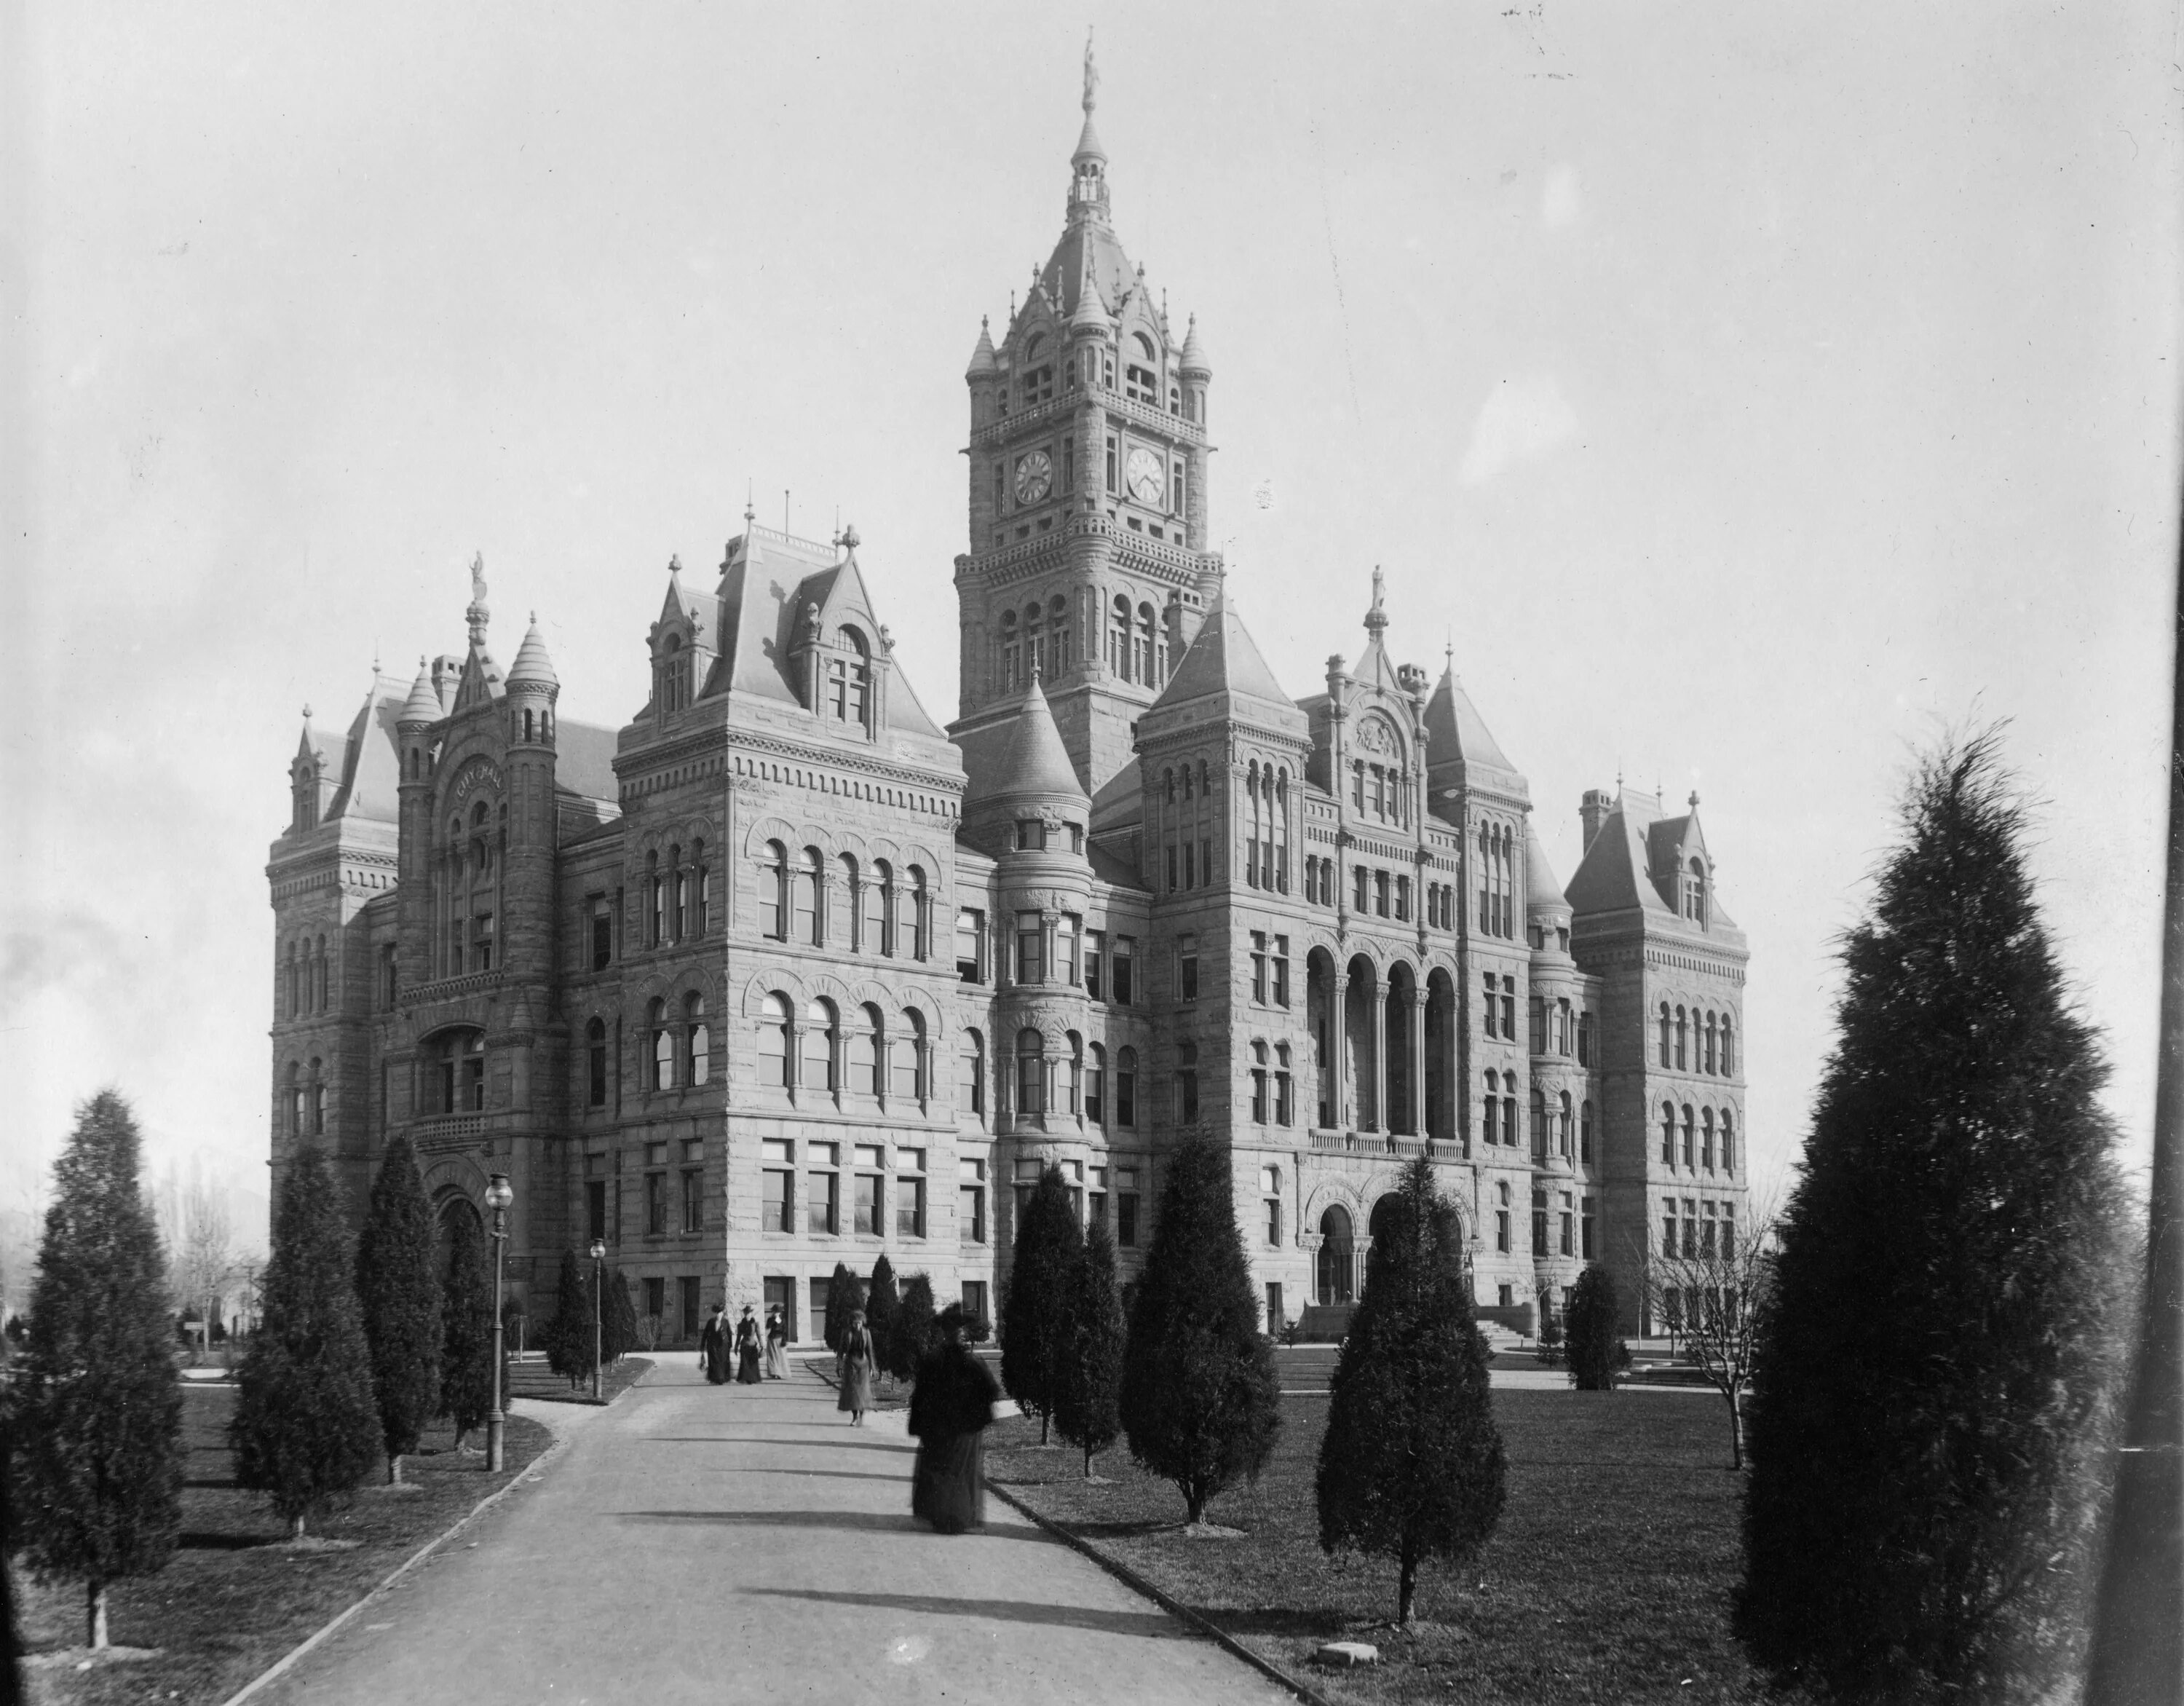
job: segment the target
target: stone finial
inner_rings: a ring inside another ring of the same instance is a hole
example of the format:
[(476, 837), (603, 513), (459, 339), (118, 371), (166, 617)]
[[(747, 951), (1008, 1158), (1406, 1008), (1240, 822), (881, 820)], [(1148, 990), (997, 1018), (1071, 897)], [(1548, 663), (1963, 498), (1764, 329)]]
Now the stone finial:
[(671, 554), (667, 571), (671, 575), (678, 575), (682, 569), (678, 554)]
[(1695, 789), (1688, 796), (1688, 805), (1694, 812), (1698, 808), (1700, 802), (1700, 796)]
[(860, 536), (854, 524), (850, 523), (844, 528), (841, 536), (841, 543), (846, 549), (854, 552), (861, 543)]

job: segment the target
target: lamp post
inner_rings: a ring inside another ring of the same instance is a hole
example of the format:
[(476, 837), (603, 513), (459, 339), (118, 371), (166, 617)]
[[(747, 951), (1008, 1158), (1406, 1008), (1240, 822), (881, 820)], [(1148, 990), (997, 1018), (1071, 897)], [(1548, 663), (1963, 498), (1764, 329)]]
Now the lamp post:
[(602, 1318), (603, 1314), (603, 1262), (605, 1248), (603, 1240), (594, 1238), (588, 1251), (594, 1263), (594, 1353), (592, 1374), (592, 1397), (595, 1402), (601, 1398), (601, 1355), (603, 1348)]
[(504, 1422), (503, 1381), (504, 1333), (503, 1315), (503, 1280), (507, 1210), (515, 1195), (505, 1175), (493, 1174), (484, 1199), (493, 1212), (492, 1237), (494, 1242), (494, 1280), (492, 1404), (487, 1419), (488, 1474), (503, 1470)]

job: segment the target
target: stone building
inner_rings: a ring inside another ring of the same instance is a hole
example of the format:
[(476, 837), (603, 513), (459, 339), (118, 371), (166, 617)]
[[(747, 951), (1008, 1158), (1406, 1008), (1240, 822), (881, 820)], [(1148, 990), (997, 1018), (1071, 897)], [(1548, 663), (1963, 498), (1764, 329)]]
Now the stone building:
[(475, 567), (465, 647), (373, 687), (342, 734), (306, 725), (292, 769), (292, 822), (274, 845), (273, 1159), (320, 1144), (360, 1208), (381, 1145), (408, 1131), (444, 1213), (470, 1212), (496, 1172), (515, 1186), (508, 1270), (515, 1295), (550, 1296), (560, 1252), (604, 1238), (639, 1308), (686, 1340), (714, 1301), (779, 1303), (813, 1337), (835, 1263), (930, 1274), (937, 1295), (989, 1309), (1021, 1200), (1043, 1166), (1060, 1164), (1084, 1215), (1115, 1231), (1126, 1279), (1147, 1248), (1166, 1154), (1189, 1131), (1227, 1146), (1242, 1229), (1268, 1319), (1334, 1325), (1358, 1291), (1377, 1206), (1407, 1157), (1429, 1155), (1464, 1210), (1480, 1305), (1510, 1323), (1561, 1301), (1588, 1257), (1614, 1268), (1637, 1319), (1648, 1252), (1712, 1240), (1745, 1210), (1741, 934), (1722, 906), (1698, 817), (1627, 790), (1585, 794), (1583, 861), (1564, 889), (1540, 851), (1528, 787), (1456, 677), (1396, 662), (1377, 570), (1357, 661), (1330, 657), (1318, 692), (1294, 700), (1260, 655), (1207, 537), (1210, 363), (1193, 321), (1182, 335), (1116, 235), (1089, 81), (1061, 239), (997, 338), (982, 328), (969, 365), (968, 551), (954, 566), (961, 630), (957, 718), (936, 723), (896, 657), (882, 609), (916, 590), (913, 571), (867, 571), (854, 529), (823, 545), (745, 522), (713, 577), (671, 566), (647, 644), (652, 695), (619, 729), (568, 719), (535, 622), (504, 672), (491, 655), (483, 565)]

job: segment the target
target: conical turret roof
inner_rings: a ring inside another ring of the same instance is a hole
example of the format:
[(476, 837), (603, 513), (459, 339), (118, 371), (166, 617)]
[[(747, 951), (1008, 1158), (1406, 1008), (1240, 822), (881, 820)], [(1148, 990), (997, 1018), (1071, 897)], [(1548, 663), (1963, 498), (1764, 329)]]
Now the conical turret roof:
[(1072, 164), (1076, 164), (1089, 160), (1096, 160), (1104, 164), (1108, 157), (1096, 131), (1092, 110), (1088, 104), (1080, 136), (1072, 157)]
[(1428, 759), (1435, 766), (1457, 758), (1468, 764), (1515, 773), (1515, 767), (1500, 749), (1451, 665), (1444, 674), (1427, 706), (1425, 716), (1429, 736)]
[(1179, 370), (1187, 374), (1194, 373), (1210, 377), (1210, 367), (1196, 327), (1195, 312), (1188, 321), (1186, 335), (1179, 356)]
[(413, 724), (430, 724), (441, 721), (445, 712), (435, 687), (429, 662), (421, 655), (419, 673), (398, 717), (398, 726)]
[(982, 315), (981, 332), (964, 376), (967, 382), (993, 377), (998, 374), (998, 365), (987, 319)]
[(1569, 912), (1569, 904), (1549, 863), (1535, 830), (1527, 818), (1526, 830), (1525, 867), (1528, 912)]
[(1016, 727), (1007, 753), (989, 797), (996, 799), (1036, 794), (1061, 795), (1089, 803), (1061, 738), (1035, 672), (1018, 711)]
[(509, 686), (533, 683), (558, 689), (558, 679), (541, 636), (534, 610), (524, 638), (504, 682)]

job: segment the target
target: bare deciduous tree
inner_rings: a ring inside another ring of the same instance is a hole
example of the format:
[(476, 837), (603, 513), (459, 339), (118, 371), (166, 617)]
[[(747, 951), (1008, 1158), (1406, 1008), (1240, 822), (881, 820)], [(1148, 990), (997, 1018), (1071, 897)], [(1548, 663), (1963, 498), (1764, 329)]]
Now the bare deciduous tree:
[(193, 1180), (181, 1202), (181, 1234), (174, 1259), (174, 1287), (183, 1302), (198, 1307), (207, 1346), (210, 1343), (211, 1324), (219, 1312), (221, 1292), (234, 1275), (235, 1267), (231, 1222), (225, 1198), (201, 1179)]
[(1776, 1214), (1772, 1202), (1754, 1203), (1748, 1220), (1685, 1222), (1677, 1254), (1656, 1256), (1649, 1264), (1647, 1278), (1653, 1312), (1680, 1330), (1687, 1353), (1728, 1405), (1730, 1419), (1733, 1468), (1743, 1467), (1743, 1393), (1750, 1382), (1760, 1303), (1771, 1278)]

